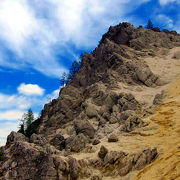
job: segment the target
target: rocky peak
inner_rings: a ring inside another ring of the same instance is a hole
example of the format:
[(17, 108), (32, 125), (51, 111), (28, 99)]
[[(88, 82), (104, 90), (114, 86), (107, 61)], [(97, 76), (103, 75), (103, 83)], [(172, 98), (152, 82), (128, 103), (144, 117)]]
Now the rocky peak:
[[(60, 94), (58, 98), (45, 105), (40, 118), (33, 126), (38, 126), (34, 134), (33, 133), (29, 139), (21, 134), (13, 132), (8, 136), (7, 144), (0, 149), (0, 153), (4, 156), (3, 161), (0, 161), (0, 179), (57, 179), (61, 180), (76, 179), (103, 179), (103, 177), (124, 176), (135, 170), (137, 171), (142, 169), (147, 165), (153, 162), (157, 157), (159, 149), (156, 148), (156, 143), (147, 147), (145, 143), (141, 145), (139, 149), (129, 148), (123, 144), (128, 142), (128, 137), (134, 138), (150, 136), (143, 132), (150, 129), (149, 122), (144, 120), (144, 118), (151, 115), (152, 107), (163, 103), (164, 96), (155, 94), (154, 91), (161, 91), (167, 85), (160, 73), (155, 73), (147, 59), (160, 58), (165, 58), (164, 51), (169, 52), (173, 48), (180, 48), (180, 35), (174, 32), (162, 31), (161, 33), (159, 29), (148, 30), (141, 27), (137, 28), (128, 23), (122, 23), (118, 25), (110, 27), (107, 33), (104, 34), (97, 48), (90, 54), (86, 53), (83, 58), (82, 67), (72, 80), (65, 87), (60, 90)], [(93, 170), (97, 169), (97, 174)], [(145, 129), (142, 133), (141, 129)]]

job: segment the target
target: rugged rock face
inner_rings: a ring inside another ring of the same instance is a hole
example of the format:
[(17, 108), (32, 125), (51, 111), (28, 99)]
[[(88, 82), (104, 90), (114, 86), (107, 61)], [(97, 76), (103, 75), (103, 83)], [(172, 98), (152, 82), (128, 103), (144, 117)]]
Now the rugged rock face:
[[(151, 163), (157, 158), (159, 153), (158, 144), (154, 143), (153, 146), (146, 146), (146, 144), (142, 144), (141, 148), (128, 148), (128, 143), (127, 138), (132, 136), (132, 139), (139, 135), (145, 137), (150, 135), (139, 131), (149, 128), (149, 122), (143, 119), (152, 114), (152, 107), (162, 104), (165, 95), (161, 93), (154, 94), (150, 96), (149, 92), (157, 89), (162, 90), (166, 82), (159, 74), (154, 73), (150, 65), (143, 59), (158, 57), (163, 52), (170, 51), (170, 49), (180, 47), (180, 35), (174, 32), (165, 31), (161, 32), (156, 28), (152, 30), (143, 29), (142, 27), (134, 28), (130, 23), (123, 23), (113, 27), (110, 27), (108, 32), (103, 36), (98, 47), (90, 54), (86, 53), (83, 58), (82, 67), (71, 82), (61, 89), (59, 98), (52, 101), (44, 107), (41, 118), (38, 121), (38, 129), (28, 138), (19, 133), (12, 132), (8, 137), (6, 146), (0, 148), (0, 155), (4, 157), (0, 159), (0, 179), (4, 180), (11, 179), (36, 179), (49, 180), (57, 179), (61, 180), (90, 179), (105, 179), (108, 177), (119, 178), (140, 170), (144, 168)], [(178, 51), (172, 57), (178, 61)], [(143, 98), (139, 98), (143, 95), (143, 91), (149, 93)], [(122, 144), (127, 143), (125, 150)]]

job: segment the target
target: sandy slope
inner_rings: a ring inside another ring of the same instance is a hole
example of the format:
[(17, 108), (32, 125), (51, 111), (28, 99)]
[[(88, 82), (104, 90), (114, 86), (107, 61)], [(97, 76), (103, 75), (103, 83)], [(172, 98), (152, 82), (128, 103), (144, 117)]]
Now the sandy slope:
[(161, 180), (166, 179), (170, 180), (180, 179), (180, 78), (178, 78), (178, 79), (174, 81), (168, 89), (168, 96), (163, 104), (155, 108), (154, 109), (155, 114), (151, 117), (150, 116), (151, 124), (157, 125), (158, 127), (157, 131), (154, 131), (154, 134), (150, 137), (145, 140), (147, 140), (149, 144), (157, 144), (158, 148), (161, 152), (158, 157), (156, 161), (138, 173), (137, 177), (134, 179), (143, 179), (141, 180), (148, 179), (156, 179), (158, 180), (163, 179)]
[[(180, 73), (180, 68), (178, 60), (177, 62), (173, 63), (175, 65), (169, 73), (165, 73), (164, 77), (165, 76), (171, 80), (171, 78), (176, 78), (173, 82), (168, 85), (167, 90), (167, 96), (165, 99), (163, 104), (153, 109), (155, 114), (149, 118), (152, 125), (158, 126), (157, 130), (153, 132), (153, 135), (146, 139), (149, 144), (157, 144), (159, 150), (161, 151), (156, 161), (138, 173), (137, 177), (134, 179), (141, 180), (145, 179), (149, 180), (153, 179), (158, 180), (166, 180), (164, 179), (171, 180), (180, 179), (180, 76), (176, 77), (177, 74)], [(166, 61), (173, 60), (168, 55)], [(177, 51), (177, 48), (171, 51), (173, 52)], [(171, 62), (169, 66), (173, 66)]]
[[(174, 52), (180, 51), (180, 48), (174, 48), (166, 55), (161, 55), (157, 58), (149, 58), (145, 59), (145, 60), (154, 72), (159, 75), (162, 79), (168, 83), (163, 86), (152, 88), (145, 87), (142, 91), (136, 90), (137, 87), (131, 88), (120, 85), (121, 87), (120, 91), (128, 91), (134, 94), (138, 101), (144, 102), (149, 105), (152, 104), (152, 101), (155, 95), (163, 90), (166, 91), (167, 96), (162, 104), (151, 109), (152, 113), (153, 114), (143, 120), (150, 124), (145, 127), (140, 128), (130, 133), (119, 134), (119, 141), (115, 143), (107, 143), (107, 137), (101, 140), (101, 143), (95, 147), (96, 151), (95, 153), (85, 153), (73, 154), (78, 159), (97, 159), (97, 154), (99, 149), (102, 144), (110, 150), (123, 151), (130, 153), (141, 151), (144, 149), (157, 147), (159, 155), (155, 161), (140, 171), (134, 171), (130, 173), (124, 177), (113, 177), (113, 179), (128, 180), (171, 180), (180, 179), (180, 60), (172, 59)], [(107, 177), (103, 176), (103, 180), (112, 179), (112, 177)], [(114, 131), (117, 135), (119, 132)]]

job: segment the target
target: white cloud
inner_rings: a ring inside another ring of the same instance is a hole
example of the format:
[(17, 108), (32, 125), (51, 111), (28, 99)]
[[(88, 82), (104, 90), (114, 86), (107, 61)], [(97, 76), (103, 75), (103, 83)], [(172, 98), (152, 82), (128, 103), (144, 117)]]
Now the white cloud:
[(18, 129), (19, 124), (18, 120), (22, 118), (22, 116), (26, 111), (27, 113), (27, 109), (31, 107), (37, 111), (35, 112), (34, 113), (34, 117), (37, 118), (38, 116), (38, 111), (39, 111), (43, 108), (44, 104), (49, 102), (51, 100), (58, 97), (59, 91), (59, 89), (52, 91), (52, 93), (41, 96), (29, 96), (17, 94), (9, 95), (0, 93), (0, 139), (0, 146), (5, 144), (6, 140), (6, 138), (12, 130), (13, 131), (17, 131)]
[(38, 84), (26, 84), (22, 83), (18, 88), (18, 92), (21, 94), (28, 96), (30, 96), (34, 95), (41, 96), (43, 95), (45, 90), (37, 85)]
[(49, 94), (45, 97), (47, 98), (47, 102), (48, 102), (54, 99), (58, 98), (60, 89), (56, 89), (58, 90), (54, 90), (51, 94)]
[(8, 122), (6, 122), (1, 123), (0, 121), (0, 146), (1, 146), (5, 145), (7, 136), (9, 135), (11, 131), (17, 131), (18, 129), (18, 122), (16, 121), (12, 121), (14, 122), (6, 121)]
[(30, 103), (25, 96), (17, 95), (13, 94), (15, 95), (9, 95), (1, 93), (0, 94), (0, 109), (17, 109), (15, 108), (21, 109), (25, 109), (30, 107)]
[[(23, 91), (25, 90), (21, 88), (21, 90), (23, 94), (22, 95), (18, 93), (18, 94), (7, 95), (7, 94), (0, 93), (0, 109), (1, 113), (2, 111), (4, 112), (8, 110), (14, 110), (14, 109), (25, 112), (28, 108), (33, 108), (41, 110), (42, 109), (44, 104), (49, 102), (51, 100), (58, 97), (59, 93), (59, 89), (55, 90), (51, 93), (40, 96), (29, 96), (29, 95), (31, 91), (25, 92), (27, 91)], [(39, 91), (38, 93), (40, 94)], [(21, 87), (20, 85), (19, 87)], [(28, 93), (28, 97), (27, 95)]]
[(179, 34), (180, 32), (180, 13), (177, 18), (177, 19), (174, 24), (174, 28), (173, 29), (177, 31)]
[(37, 21), (36, 21), (32, 11), (31, 10), (25, 0), (17, 0), (13, 1), (7, 0), (2, 0), (0, 3), (1, 14), (0, 15), (1, 33), (1, 37), (4, 38), (4, 41), (7, 41), (8, 44), (10, 44), (12, 48), (16, 48), (17, 52), (21, 53), (21, 48), (25, 43), (26, 38), (27, 38), (32, 35), (34, 31), (37, 31), (38, 27)]
[(5, 145), (6, 141), (6, 138), (1, 137), (3, 138), (1, 138), (0, 136), (0, 147)]
[(21, 118), (24, 113), (24, 112), (17, 110), (9, 110), (11, 111), (7, 111), (1, 112), (0, 110), (0, 121), (3, 120), (3, 121), (8, 120), (12, 121), (13, 120), (17, 120)]
[(51, 29), (50, 24), (51, 23), (44, 18), (37, 18), (35, 8), (31, 6), (27, 0), (0, 0), (0, 30), (1, 36), (0, 38), (2, 42), (6, 49), (11, 50), (15, 55), (13, 61), (5, 56), (1, 56), (7, 59), (1, 58), (0, 65), (13, 68), (26, 68), (27, 66), (35, 69), (47, 75), (52, 76), (56, 76), (60, 74), (64, 71), (66, 71), (55, 58), (54, 53), (51, 47), (55, 45), (58, 38), (55, 35)]
[[(8, 110), (6, 111), (0, 111), (0, 121), (16, 121), (21, 119), (24, 113), (26, 113), (26, 111), (14, 110)], [(34, 115), (35, 120), (38, 116), (38, 113), (32, 113), (34, 114)]]
[(163, 14), (158, 14), (160, 15), (156, 15), (155, 20), (155, 21), (163, 27), (166, 28), (170, 28), (170, 29), (174, 27), (174, 25), (173, 20), (169, 17)]
[(68, 44), (72, 43), (77, 47), (83, 49), (84, 47), (89, 48), (95, 47), (103, 32), (105, 32), (110, 25), (118, 23), (127, 20), (126, 15), (130, 12), (135, 9), (141, 4), (150, 1), (148, 0), (136, 0), (138, 1), (130, 0), (105, 0), (75, 0), (44, 0), (42, 3), (42, 0), (0, 0), (0, 35), (1, 33), (0, 42), (4, 45), (0, 48), (0, 52), (6, 52), (3, 48), (10, 50), (14, 53), (13, 59), (8, 57), (8, 54), (1, 55), (0, 61), (0, 65), (12, 68), (26, 69), (28, 67), (33, 68), (49, 76), (54, 76), (59, 77), (62, 72), (67, 70), (62, 65), (63, 57), (68, 55), (70, 59), (75, 57), (74, 49), (69, 47)]
[(174, 3), (175, 2), (180, 4), (180, 1), (178, 0), (159, 0), (160, 5), (165, 5), (169, 3)]
[(153, 20), (153, 22), (159, 26), (163, 29), (163, 28), (178, 31), (176, 32), (180, 33), (180, 14), (176, 19), (172, 19), (168, 16), (164, 14), (155, 14)]

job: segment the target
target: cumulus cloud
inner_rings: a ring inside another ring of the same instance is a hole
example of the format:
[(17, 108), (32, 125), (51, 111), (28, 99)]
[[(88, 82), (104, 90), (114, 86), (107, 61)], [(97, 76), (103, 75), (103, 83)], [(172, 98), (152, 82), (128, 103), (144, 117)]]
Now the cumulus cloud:
[[(0, 111), (4, 111), (9, 110), (16, 109), (20, 111), (23, 111), (28, 109), (29, 108), (33, 107), (40, 110), (42, 109), (44, 104), (49, 102), (51, 100), (58, 97), (59, 93), (59, 89), (52, 91), (52, 93), (46, 94), (44, 95), (42, 92), (46, 91), (37, 85), (35, 87), (36, 91), (34, 91), (34, 87), (27, 90), (26, 88), (21, 88), (24, 87), (22, 84), (18, 87), (18, 89), (20, 93), (10, 95), (2, 93), (0, 93)], [(33, 89), (33, 95), (43, 95), (41, 96), (30, 96), (30, 94), (32, 95), (31, 89), (32, 91)], [(40, 88), (37, 88), (38, 87)], [(21, 93), (23, 94), (20, 94)]]
[(12, 110), (8, 111), (2, 112), (0, 110), (0, 121), (3, 120), (3, 121), (8, 120), (16, 120), (21, 118), (24, 112), (17, 110)]
[[(55, 90), (48, 94), (43, 94), (44, 90), (41, 88), (36, 88), (40, 86), (36, 85), (36, 86), (28, 86), (29, 90), (22, 88), (18, 88), (19, 90), (22, 94), (17, 93), (17, 94), (8, 95), (6, 94), (0, 93), (0, 142), (0, 146), (4, 144), (6, 140), (7, 135), (12, 131), (17, 131), (19, 123), (18, 120), (22, 118), (22, 116), (28, 109), (29, 108), (33, 107), (34, 111), (34, 115), (36, 119), (38, 117), (38, 113), (42, 110), (43, 106), (51, 100), (57, 98), (59, 94), (59, 89)], [(43, 96), (28, 96), (31, 94), (32, 95), (31, 91), (28, 91), (33, 89), (33, 93), (35, 92), (36, 95), (38, 94)], [(37, 90), (43, 90), (41, 91), (34, 91), (33, 87)], [(18, 87), (24, 87), (22, 84)], [(25, 87), (27, 87), (26, 85), (25, 85), (24, 83)]]
[(0, 94), (0, 109), (17, 109), (15, 108), (21, 109), (25, 109), (30, 107), (30, 103), (25, 96), (17, 95), (18, 94), (9, 95), (1, 93)]
[[(67, 0), (63, 1), (59, 0), (44, 0), (43, 2), (40, 0), (34, 0), (30, 1), (26, 0), (0, 0), (0, 34), (1, 32), (0, 42), (2, 46), (0, 46), (0, 52), (4, 52), (4, 54), (0, 56), (0, 65), (12, 68), (26, 69), (27, 68), (33, 68), (45, 74), (45, 75), (58, 77), (63, 72), (68, 70), (62, 65), (63, 57), (68, 55), (69, 59), (73, 60), (76, 54), (69, 44), (72, 44), (78, 48), (82, 49), (86, 49), (95, 47), (102, 34), (106, 31), (109, 26), (119, 22), (128, 20), (125, 15), (127, 14), (135, 9), (141, 4), (150, 1), (148, 0), (120, 0), (107, 1), (99, 0), (96, 1), (92, 0)], [(11, 57), (8, 56), (10, 52)]]
[[(25, 84), (21, 84), (18, 88), (19, 92), (23, 94), (16, 93), (18, 94), (7, 95), (7, 94), (0, 93), (0, 120), (17, 120), (23, 113), (27, 111), (27, 109), (32, 108), (39, 111), (43, 108), (44, 104), (48, 103), (49, 101), (58, 97), (59, 93), (59, 89), (55, 90), (48, 94), (44, 94), (44, 89), (40, 88), (38, 85), (32, 86), (26, 86), (30, 89), (27, 90), (26, 87), (22, 86), (22, 85), (26, 85)], [(29, 96), (31, 95), (42, 95), (40, 96)]]
[(41, 96), (43, 95), (45, 90), (37, 85), (38, 84), (26, 84), (22, 83), (18, 88), (18, 92), (21, 94), (28, 96), (30, 96), (34, 95)]

